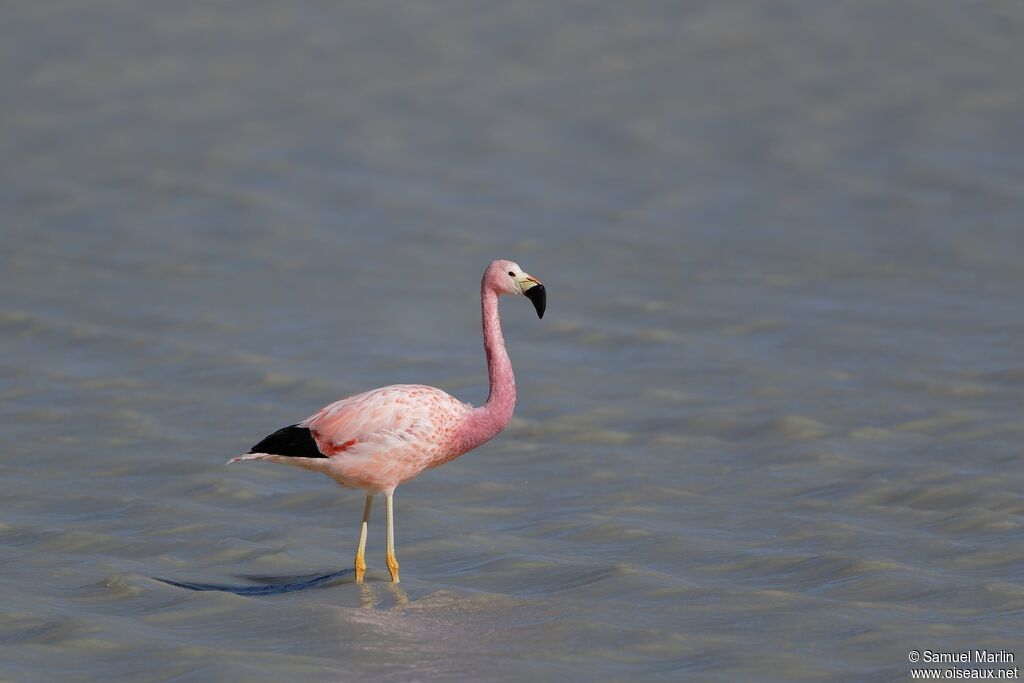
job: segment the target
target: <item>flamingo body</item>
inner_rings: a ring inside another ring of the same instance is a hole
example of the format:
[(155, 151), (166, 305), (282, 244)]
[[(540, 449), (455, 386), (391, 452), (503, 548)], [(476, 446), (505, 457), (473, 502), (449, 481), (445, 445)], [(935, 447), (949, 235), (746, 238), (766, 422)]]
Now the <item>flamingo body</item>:
[[(280, 446), (273, 452), (259, 452), (262, 444), (274, 445), (270, 437), (253, 447), (254, 451), (231, 460), (261, 460), (288, 464), (325, 474), (341, 485), (374, 493), (391, 494), (397, 486), (414, 478), (423, 471), (445, 463), (476, 446), (473, 407), (434, 387), (402, 384), (383, 387), (362, 393), (331, 403), (288, 430), (305, 430), (313, 444), (297, 443), (301, 437), (293, 437), (294, 447)], [(318, 454), (311, 453), (309, 445), (314, 445)]]
[(230, 459), (230, 463), (253, 460), (283, 463), (323, 473), (343, 486), (362, 489), (367, 495), (356, 565), (356, 578), (361, 581), (365, 568), (363, 553), (373, 494), (384, 494), (387, 499), (388, 521), (388, 565), (394, 582), (398, 580), (398, 564), (393, 552), (392, 498), (395, 488), (431, 468), (437, 467), (481, 445), (501, 432), (513, 414), (516, 398), (515, 380), (502, 335), (497, 305), (498, 295), (526, 295), (542, 318), (546, 303), (545, 287), (512, 261), (498, 260), (491, 263), (481, 281), (482, 325), (490, 388), (488, 399), (482, 407), (473, 407), (436, 388), (417, 384), (398, 384), (375, 389), (333, 402), (299, 423), (283, 428), (263, 439), (246, 454)]

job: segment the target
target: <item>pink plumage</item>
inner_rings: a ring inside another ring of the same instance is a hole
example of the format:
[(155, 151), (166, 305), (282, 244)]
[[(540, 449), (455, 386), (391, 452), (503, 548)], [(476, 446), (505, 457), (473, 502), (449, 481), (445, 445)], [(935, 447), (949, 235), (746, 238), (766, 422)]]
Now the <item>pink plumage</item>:
[(388, 565), (394, 582), (398, 580), (398, 564), (394, 557), (391, 498), (395, 489), (427, 469), (437, 467), (481, 445), (498, 434), (510, 420), (516, 401), (515, 381), (501, 331), (497, 296), (526, 294), (542, 318), (547, 301), (543, 285), (511, 261), (499, 260), (490, 263), (481, 281), (482, 324), (490, 387), (489, 397), (482, 407), (473, 407), (436, 388), (422, 385), (406, 384), (378, 388), (331, 403), (296, 425), (287, 427), (264, 439), (249, 453), (228, 461), (262, 460), (283, 463), (323, 473), (344, 486), (362, 489), (367, 493), (360, 543), (356, 558), (356, 578), (361, 581), (366, 567), (362, 559), (372, 494), (385, 494), (388, 504)]
[(319, 451), (327, 457), (315, 458), (268, 454), (247, 454), (231, 460), (265, 460), (289, 464), (323, 473), (345, 486), (376, 493), (392, 494), (397, 486), (413, 478), (424, 470), (441, 464), (467, 451), (456, 437), (470, 421), (473, 408), (436, 388), (419, 385), (392, 385), (355, 395), (330, 404), (297, 425), (309, 429)]

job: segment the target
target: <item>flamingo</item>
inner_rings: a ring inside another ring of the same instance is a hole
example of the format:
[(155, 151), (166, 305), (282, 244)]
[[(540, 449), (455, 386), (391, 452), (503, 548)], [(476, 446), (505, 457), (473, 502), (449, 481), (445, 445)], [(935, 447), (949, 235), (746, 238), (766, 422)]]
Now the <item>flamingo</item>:
[(383, 494), (386, 502), (386, 563), (393, 583), (399, 583), (399, 564), (395, 556), (393, 495), (396, 488), (426, 470), (440, 466), (485, 443), (502, 431), (512, 416), (516, 399), (515, 378), (502, 336), (498, 308), (499, 295), (526, 295), (542, 319), (547, 304), (544, 285), (511, 260), (495, 260), (487, 267), (481, 281), (482, 326), (489, 381), (489, 395), (484, 405), (476, 408), (435, 387), (413, 384), (390, 385), (332, 402), (299, 423), (278, 430), (257, 443), (248, 453), (232, 458), (227, 464), (243, 461), (266, 461), (288, 464), (327, 475), (342, 486), (364, 490), (365, 500), (361, 528), (354, 564), (355, 580), (362, 583), (366, 569), (364, 554), (373, 495)]

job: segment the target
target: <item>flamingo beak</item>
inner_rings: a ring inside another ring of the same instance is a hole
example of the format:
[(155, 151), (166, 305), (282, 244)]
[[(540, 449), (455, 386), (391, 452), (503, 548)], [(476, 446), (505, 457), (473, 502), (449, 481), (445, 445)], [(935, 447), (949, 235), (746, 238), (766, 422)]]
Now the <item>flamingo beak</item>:
[(524, 274), (523, 278), (517, 282), (521, 292), (530, 300), (534, 307), (539, 318), (543, 318), (546, 307), (546, 291), (544, 285), (534, 277)]

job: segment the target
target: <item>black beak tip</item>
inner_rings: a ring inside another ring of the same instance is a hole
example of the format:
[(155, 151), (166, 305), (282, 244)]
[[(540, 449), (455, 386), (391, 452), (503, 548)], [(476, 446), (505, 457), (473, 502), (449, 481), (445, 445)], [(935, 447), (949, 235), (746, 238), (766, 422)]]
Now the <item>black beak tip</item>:
[(524, 294), (529, 298), (535, 309), (538, 315), (538, 318), (543, 318), (546, 307), (546, 292), (544, 285), (538, 284), (525, 291)]

